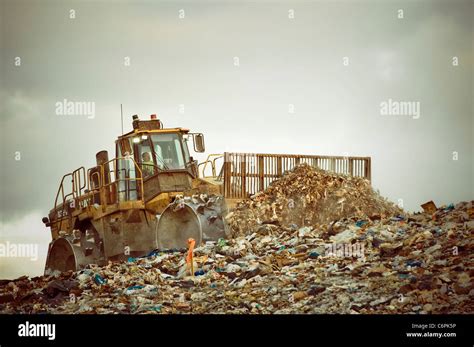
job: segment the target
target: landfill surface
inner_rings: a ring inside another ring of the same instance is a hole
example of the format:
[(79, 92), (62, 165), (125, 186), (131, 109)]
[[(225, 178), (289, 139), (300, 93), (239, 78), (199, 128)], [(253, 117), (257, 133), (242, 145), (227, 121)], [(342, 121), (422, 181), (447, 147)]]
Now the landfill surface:
[(343, 314), (449, 314), (474, 312), (474, 254), (474, 200), (440, 207), (430, 212), (408, 214), (379, 195), (365, 179), (338, 175), (302, 165), (275, 181), (264, 191), (239, 204), (226, 218), (231, 230), (229, 238), (204, 244), (194, 250), (191, 265), (186, 249), (155, 251), (147, 256), (101, 267), (90, 265), (81, 271), (31, 278), (26, 277), (0, 281), (0, 313), (136, 314), (291, 314), (308, 313)]

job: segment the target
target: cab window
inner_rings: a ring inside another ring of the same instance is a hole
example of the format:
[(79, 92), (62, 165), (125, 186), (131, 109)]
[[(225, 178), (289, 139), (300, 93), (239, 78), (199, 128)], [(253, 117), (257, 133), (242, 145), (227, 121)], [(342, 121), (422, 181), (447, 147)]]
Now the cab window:
[(153, 134), (151, 138), (152, 138), (153, 147), (156, 158), (157, 164), (159, 168), (164, 170), (171, 169), (185, 169), (185, 161), (183, 153), (183, 145), (181, 141), (181, 137), (176, 134)]

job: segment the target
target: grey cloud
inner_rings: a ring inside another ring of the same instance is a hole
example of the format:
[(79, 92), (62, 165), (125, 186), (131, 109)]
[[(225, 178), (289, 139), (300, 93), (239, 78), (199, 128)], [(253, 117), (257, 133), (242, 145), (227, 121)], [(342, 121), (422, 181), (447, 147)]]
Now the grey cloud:
[[(130, 128), (130, 115), (158, 113), (166, 125), (187, 127), (206, 133), (207, 152), (240, 151), (287, 153), (370, 155), (373, 159), (373, 185), (392, 200), (403, 199), (408, 210), (418, 210), (420, 204), (431, 199), (440, 204), (470, 199), (474, 196), (473, 87), (472, 2), (455, 1), (413, 2), (233, 2), (219, 3), (207, 2), (176, 4), (169, 2), (61, 2), (3, 1), (2, 6), (0, 112), (2, 165), (1, 216), (3, 223), (10, 223), (34, 212), (44, 216), (52, 206), (57, 187), (62, 175), (82, 165), (89, 167), (94, 164), (94, 154), (101, 149), (113, 150), (113, 141), (120, 132), (120, 103), (124, 104), (126, 129)], [(389, 98), (421, 102), (421, 118), (380, 116), (379, 103)], [(96, 118), (57, 116), (53, 105), (64, 99), (96, 102)], [(453, 55), (459, 55), (460, 66), (454, 68), (450, 64)], [(17, 55), (22, 58), (22, 67), (14, 67), (13, 60)], [(68, 19), (69, 8), (76, 8), (76, 20)], [(397, 20), (396, 10), (404, 8), (405, 19)], [(295, 8), (295, 20), (289, 20), (287, 16), (289, 8)], [(186, 10), (186, 19), (177, 18), (180, 7)], [(351, 59), (348, 68), (341, 65), (344, 55)], [(130, 55), (132, 66), (125, 67), (122, 60)], [(22, 161), (14, 161), (14, 151), (21, 151)], [(452, 161), (452, 151), (459, 151), (459, 161)], [(233, 66), (233, 57), (240, 57), (240, 67)], [(185, 104), (185, 114), (178, 113), (179, 104)], [(288, 113), (288, 104), (294, 104), (295, 114)]]

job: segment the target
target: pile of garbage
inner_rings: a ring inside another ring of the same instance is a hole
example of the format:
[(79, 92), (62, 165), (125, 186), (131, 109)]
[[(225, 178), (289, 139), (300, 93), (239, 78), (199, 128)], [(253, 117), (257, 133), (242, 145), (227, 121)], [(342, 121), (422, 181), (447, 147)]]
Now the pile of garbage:
[(372, 190), (367, 180), (332, 174), (306, 166), (299, 166), (262, 192), (241, 204), (226, 217), (233, 230), (233, 237), (203, 244), (194, 249), (154, 251), (146, 256), (101, 267), (90, 265), (80, 271), (40, 277), (0, 281), (0, 313), (139, 314), (279, 314), (296, 313), (367, 314), (394, 313), (398, 314), (459, 313), (474, 313), (474, 200), (437, 208), (432, 202), (423, 205), (424, 213), (407, 214)]
[(287, 172), (279, 179), (271, 183), (267, 189), (238, 204), (235, 210), (226, 217), (226, 221), (232, 228), (234, 236), (250, 234), (259, 230), (270, 224), (284, 226), (313, 226), (335, 221), (350, 216), (362, 218), (379, 218), (403, 214), (402, 210), (373, 190), (369, 181), (363, 178), (337, 174), (307, 165), (302, 164)]
[(304, 226), (297, 229), (272, 226), (264, 230), (232, 239), (206, 243), (193, 251), (193, 274), (186, 262), (186, 251), (155, 252), (143, 258), (131, 258), (125, 263), (111, 263), (104, 267), (90, 266), (82, 271), (65, 273), (55, 277), (51, 276), (19, 279), (0, 282), (0, 313), (119, 313), (123, 314), (148, 313), (224, 313), (228, 314), (267, 313), (342, 313), (361, 314), (384, 313), (474, 313), (474, 307), (474, 251), (474, 201), (439, 208), (434, 214), (422, 213), (413, 215), (375, 219), (343, 218), (327, 228)]

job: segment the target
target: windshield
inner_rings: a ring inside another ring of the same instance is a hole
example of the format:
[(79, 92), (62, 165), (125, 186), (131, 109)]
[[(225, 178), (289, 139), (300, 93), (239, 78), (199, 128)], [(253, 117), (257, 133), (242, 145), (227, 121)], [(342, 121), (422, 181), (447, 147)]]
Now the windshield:
[(181, 137), (176, 134), (155, 134), (151, 136), (153, 148), (156, 159), (157, 164), (159, 168), (164, 170), (169, 169), (185, 169), (185, 165), (189, 160), (189, 154), (187, 154), (187, 151), (183, 151), (183, 145)]

